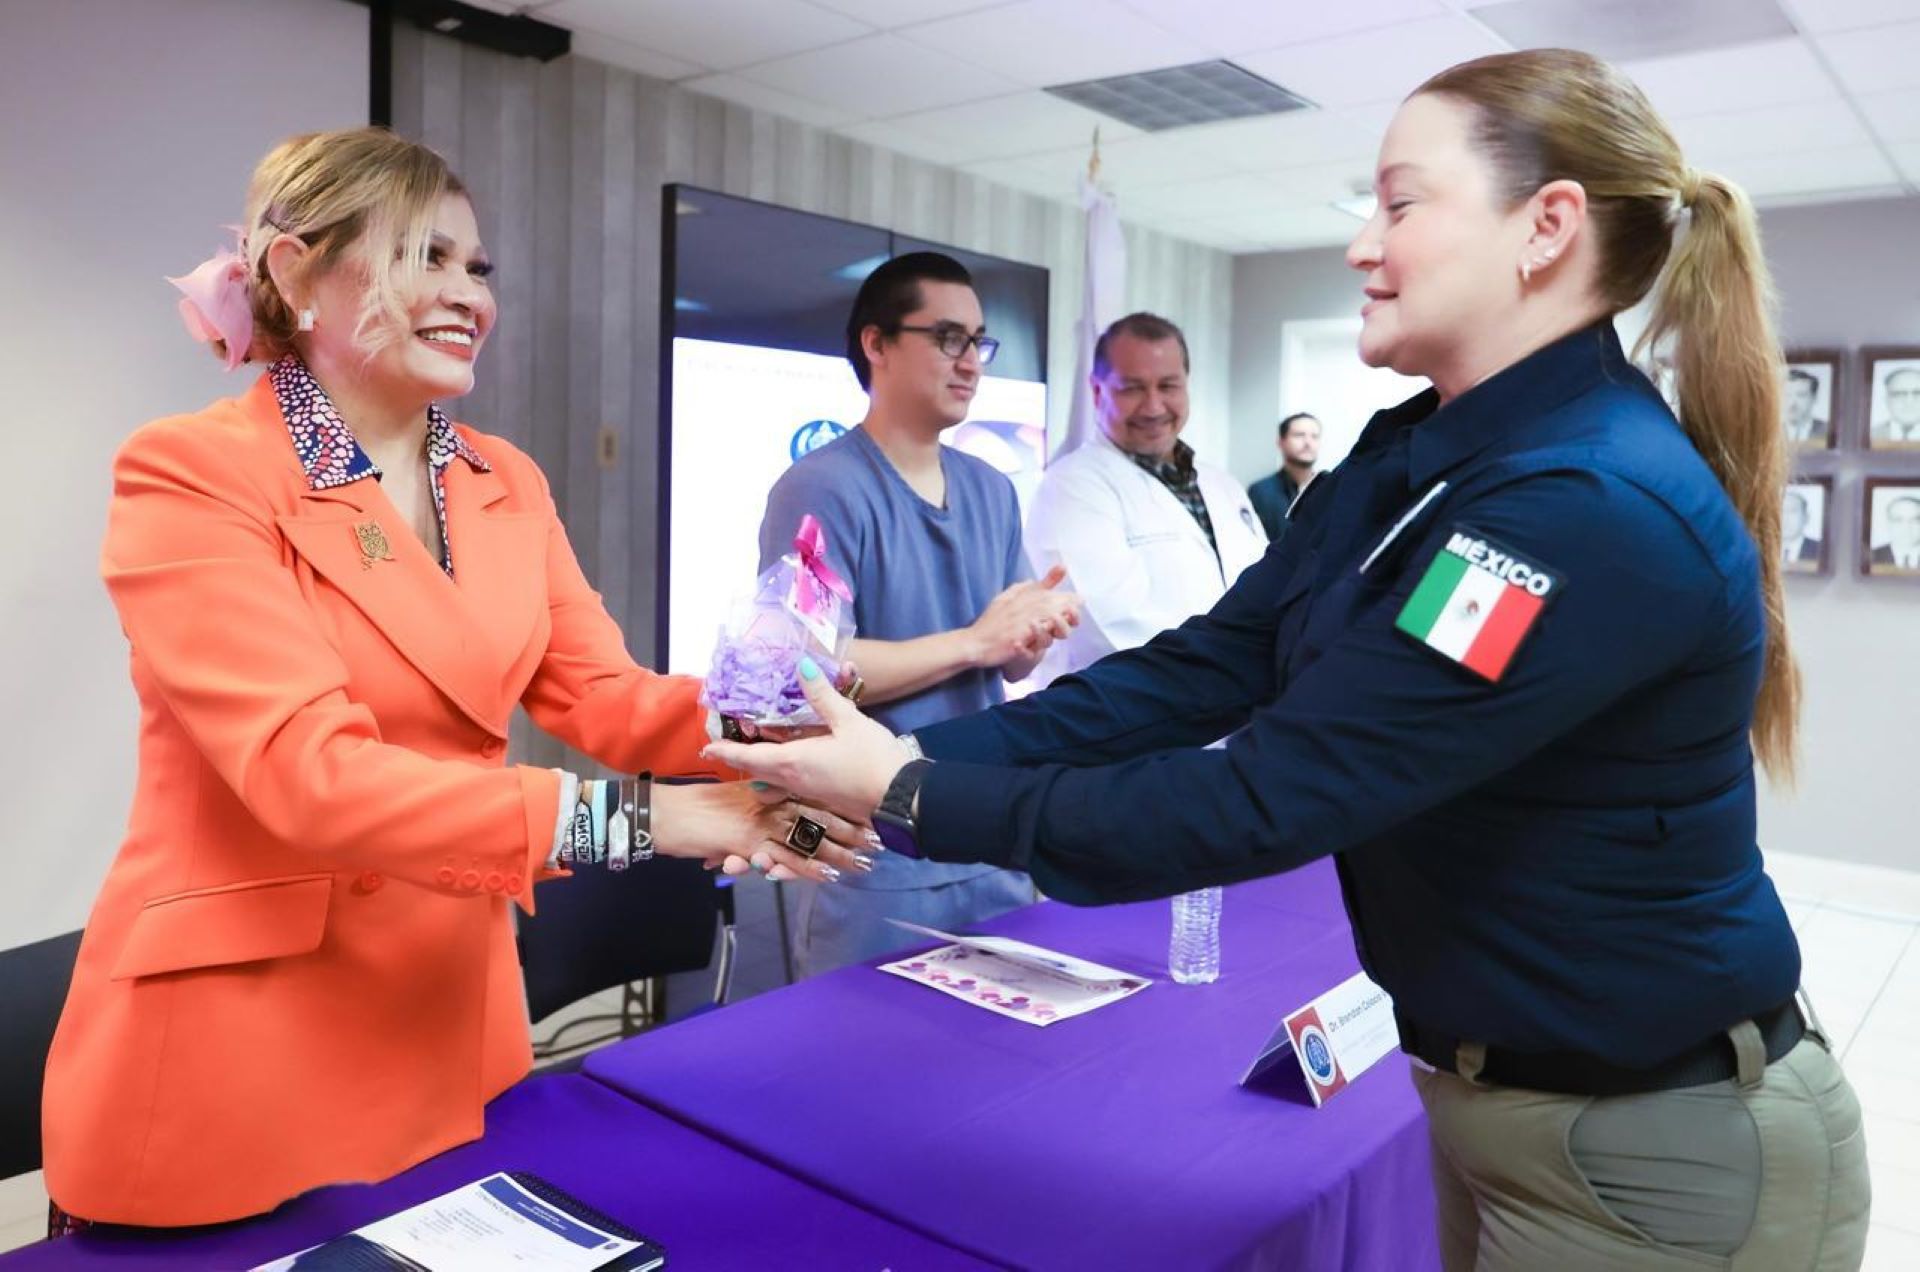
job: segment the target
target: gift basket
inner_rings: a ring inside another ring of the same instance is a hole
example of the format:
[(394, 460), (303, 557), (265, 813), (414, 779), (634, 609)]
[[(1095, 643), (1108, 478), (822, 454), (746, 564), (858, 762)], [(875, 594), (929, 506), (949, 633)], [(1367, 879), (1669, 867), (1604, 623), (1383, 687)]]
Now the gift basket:
[(790, 730), (823, 724), (800, 688), (798, 666), (802, 657), (811, 657), (831, 684), (841, 684), (842, 661), (854, 633), (851, 589), (828, 562), (826, 536), (817, 519), (810, 514), (802, 518), (790, 552), (762, 574), (750, 599), (739, 603), (719, 636), (703, 691), (703, 703), (717, 713), (728, 736), (755, 739), (769, 729)]

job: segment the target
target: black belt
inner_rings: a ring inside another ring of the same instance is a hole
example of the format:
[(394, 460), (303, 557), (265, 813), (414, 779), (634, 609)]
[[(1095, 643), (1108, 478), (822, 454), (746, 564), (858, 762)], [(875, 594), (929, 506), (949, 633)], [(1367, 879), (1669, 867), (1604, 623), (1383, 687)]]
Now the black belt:
[[(1490, 1084), (1557, 1093), (1606, 1097), (1675, 1089), (1728, 1080), (1737, 1076), (1737, 1062), (1731, 1039), (1723, 1031), (1649, 1068), (1628, 1068), (1588, 1054), (1571, 1052), (1529, 1053), (1489, 1046), (1478, 1080)], [(1403, 1049), (1439, 1071), (1457, 1073), (1456, 1054), (1461, 1040), (1422, 1027), (1396, 1013)], [(1791, 999), (1752, 1018), (1764, 1040), (1768, 1064), (1782, 1057), (1798, 1043), (1806, 1030), (1795, 1001)]]

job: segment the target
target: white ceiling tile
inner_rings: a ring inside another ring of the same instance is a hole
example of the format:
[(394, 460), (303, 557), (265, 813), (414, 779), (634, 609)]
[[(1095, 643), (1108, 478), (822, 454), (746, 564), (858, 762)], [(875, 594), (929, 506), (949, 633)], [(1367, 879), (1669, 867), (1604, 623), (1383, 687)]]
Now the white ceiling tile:
[(1909, 185), (1920, 185), (1920, 142), (1904, 142), (1890, 147), (1896, 162)]
[(585, 30), (571, 31), (571, 53), (576, 55), (659, 79), (680, 80), (703, 73), (707, 67), (684, 61), (616, 38)]
[(1747, 156), (1726, 165), (1722, 173), (1740, 184), (1753, 198), (1842, 191), (1895, 184), (1901, 180), (1877, 145), (1858, 145), (1793, 152), (1781, 152)]
[(911, 43), (894, 34), (876, 34), (854, 41), (758, 65), (742, 73), (748, 78), (787, 93), (846, 109), (856, 117), (865, 119), (918, 111), (1011, 93), (1018, 85), (960, 61), (946, 53)]
[(1638, 84), (1663, 116), (1672, 118), (1795, 103), (1834, 96), (1838, 89), (1804, 41), (1797, 38), (1625, 63), (1619, 68)]
[(1180, 32), (1208, 46), (1216, 55), (1229, 56), (1318, 40), (1444, 14), (1446, 10), (1438, 0), (1346, 0), (1342, 3), (1287, 3), (1276, 0), (1207, 0), (1203, 8), (1192, 0), (1122, 0), (1128, 6), (1171, 30)]
[(1182, 129), (1178, 134), (1185, 144), (1227, 160), (1241, 170), (1257, 172), (1355, 158), (1370, 161), (1376, 152), (1381, 133), (1346, 112), (1330, 112), (1314, 109)]
[(1056, 170), (1021, 159), (997, 159), (962, 165), (961, 170), (999, 184), (1062, 202), (1074, 200), (1077, 188), (1073, 174), (1064, 176)]
[(816, 102), (743, 78), (739, 75), (721, 73), (681, 81), (681, 87), (816, 126), (833, 128), (854, 121), (859, 115), (842, 107)]
[(1472, 0), (1471, 15), (1517, 48), (1541, 49), (1552, 48), (1578, 49), (1616, 63), (1796, 36), (1796, 27), (1773, 0), (1492, 0)]
[(1139, 134), (1139, 130), (1035, 89), (1019, 93), (925, 112), (872, 121), (845, 132), (879, 144), (924, 153), (950, 164), (963, 164), (990, 158), (1007, 157), (1075, 146), (1090, 147), (1095, 128), (1099, 128), (1104, 146)]
[(932, 138), (903, 129), (886, 122), (868, 121), (835, 127), (835, 131), (854, 140), (935, 163), (953, 163), (952, 157), (943, 143)]
[[(1292, 250), (1311, 246), (1346, 247), (1360, 231), (1364, 223), (1355, 218), (1330, 208), (1302, 208), (1262, 215), (1249, 221), (1229, 221), (1230, 227), (1256, 238), (1269, 250)], [(1362, 277), (1355, 273), (1352, 301), (1355, 313), (1365, 299), (1361, 292)]]
[(822, 6), (882, 29), (895, 29), (902, 26), (986, 9), (1004, 4), (1007, 0), (814, 0)]
[(1872, 140), (1851, 106), (1838, 96), (1791, 105), (1723, 112), (1674, 119), (1669, 122), (1690, 163), (1712, 169), (1731, 160), (1753, 154), (1866, 144)]
[(1320, 105), (1341, 106), (1401, 100), (1433, 74), (1465, 60), (1507, 50), (1508, 46), (1465, 17), (1450, 15), (1236, 57), (1236, 63)]
[(1861, 94), (1920, 86), (1920, 21), (1820, 36), (1819, 44), (1847, 92)]
[(536, 11), (539, 18), (577, 31), (587, 30), (706, 67), (724, 70), (856, 38), (872, 30), (868, 25), (800, 0), (701, 0), (696, 5), (679, 0), (556, 0)]
[(1351, 194), (1343, 168), (1307, 168), (1263, 174), (1239, 173), (1120, 193), (1118, 197), (1123, 214), (1131, 210), (1147, 217), (1182, 214), (1213, 221), (1231, 217), (1280, 216), (1302, 211), (1325, 211), (1341, 216), (1329, 204)]
[(1786, 0), (1784, 6), (1803, 32), (1830, 32), (1907, 21), (1920, 21), (1920, 0)]
[(1887, 93), (1858, 96), (1855, 100), (1875, 132), (1883, 141), (1892, 142), (1920, 141), (1920, 89), (1908, 89)]
[(1206, 47), (1169, 31), (1110, 0), (1021, 0), (983, 13), (907, 27), (901, 33), (918, 44), (945, 51), (1022, 84), (1037, 87), (1113, 76), (1207, 60)]
[[(1233, 175), (1237, 170), (1231, 162), (1182, 144), (1183, 130), (1149, 135), (1101, 144), (1101, 181), (1120, 193), (1214, 177)], [(1067, 187), (1087, 167), (1088, 149), (1084, 145), (1025, 156), (1023, 161), (1068, 183)]]

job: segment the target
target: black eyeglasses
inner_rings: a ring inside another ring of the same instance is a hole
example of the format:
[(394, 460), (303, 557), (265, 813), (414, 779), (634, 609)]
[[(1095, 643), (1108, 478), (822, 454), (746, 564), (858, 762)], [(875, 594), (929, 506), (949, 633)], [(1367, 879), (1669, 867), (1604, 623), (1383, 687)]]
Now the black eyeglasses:
[(993, 362), (1000, 346), (1000, 341), (983, 333), (977, 335), (971, 334), (957, 324), (942, 323), (933, 325), (901, 325), (896, 330), (928, 334), (943, 355), (956, 360), (963, 356), (970, 344), (977, 349), (979, 363), (984, 366)]

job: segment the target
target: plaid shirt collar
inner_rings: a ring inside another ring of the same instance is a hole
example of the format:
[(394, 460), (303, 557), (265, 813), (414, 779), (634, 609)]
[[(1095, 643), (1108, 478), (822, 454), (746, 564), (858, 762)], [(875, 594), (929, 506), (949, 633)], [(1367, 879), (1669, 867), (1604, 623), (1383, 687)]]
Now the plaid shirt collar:
[[(380, 478), (380, 469), (363, 451), (347, 425), (307, 367), (296, 355), (288, 354), (272, 365), (268, 373), (310, 490), (325, 490), (368, 477)], [(456, 456), (478, 472), (490, 472), (490, 466), (454, 427), (447, 415), (435, 404), (428, 407), (427, 457), (437, 492), (443, 472)]]
[(1140, 467), (1171, 487), (1192, 484), (1196, 478), (1194, 463), (1195, 452), (1186, 442), (1176, 439), (1169, 458), (1164, 460), (1127, 452), (1129, 458)]

